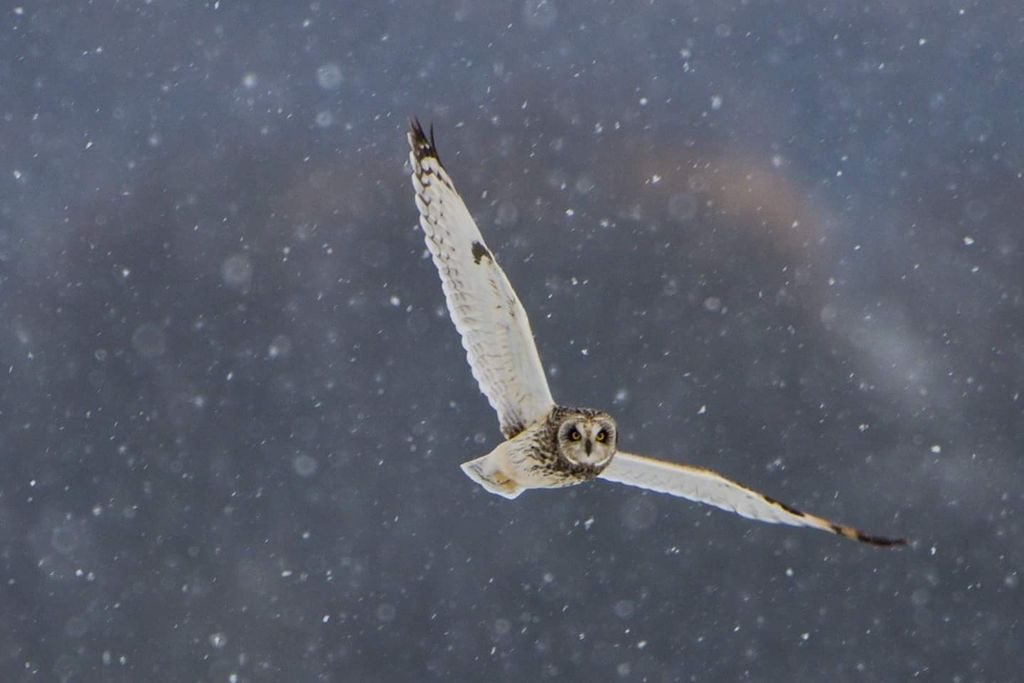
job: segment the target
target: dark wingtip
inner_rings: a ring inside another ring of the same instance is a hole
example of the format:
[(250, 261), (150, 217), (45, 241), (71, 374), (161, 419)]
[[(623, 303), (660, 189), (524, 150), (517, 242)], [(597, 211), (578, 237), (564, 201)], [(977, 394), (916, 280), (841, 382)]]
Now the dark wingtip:
[(431, 124), (428, 137), (417, 117), (411, 117), (410, 124), (411, 145), (417, 160), (421, 160), (425, 158), (432, 157), (441, 164), (434, 140), (434, 134), (433, 125)]
[(854, 528), (835, 524), (830, 524), (831, 531), (837, 535), (864, 543), (882, 547), (893, 547), (904, 546), (909, 542), (904, 538), (893, 538), (869, 535)]
[(899, 547), (907, 545), (908, 541), (904, 538), (890, 538), (877, 536), (873, 536), (861, 533), (858, 533), (857, 540), (865, 543), (881, 547)]

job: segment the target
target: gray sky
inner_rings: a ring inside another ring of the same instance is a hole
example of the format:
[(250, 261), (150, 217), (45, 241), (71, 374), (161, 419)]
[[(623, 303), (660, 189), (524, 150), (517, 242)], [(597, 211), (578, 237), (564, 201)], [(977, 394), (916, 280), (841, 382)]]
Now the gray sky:
[[(28, 4), (4, 11), (0, 33), (0, 577), (0, 679), (111, 681), (586, 680), (1011, 681), (1021, 670), (1024, 296), (1020, 200), (1024, 158), (1021, 13), (1016, 3), (581, 3), (515, 2)], [(441, 156), (528, 310), (556, 401), (611, 410), (627, 450), (713, 468), (795, 506), (878, 533), (911, 537), (904, 551), (874, 550), (817, 532), (763, 525), (672, 499), (601, 483), (501, 500), (476, 487), (457, 467), (500, 440), (496, 419), (471, 377), (416, 223), (404, 136), (410, 116), (434, 123)]]

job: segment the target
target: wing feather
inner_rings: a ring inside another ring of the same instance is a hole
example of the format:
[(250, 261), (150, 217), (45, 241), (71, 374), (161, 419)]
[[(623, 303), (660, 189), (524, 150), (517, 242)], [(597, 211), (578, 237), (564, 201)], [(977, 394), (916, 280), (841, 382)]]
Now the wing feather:
[(905, 545), (906, 540), (869, 535), (849, 526), (840, 525), (819, 517), (805, 513), (706, 469), (657, 460), (618, 451), (610, 465), (599, 475), (602, 479), (663, 493), (714, 506), (757, 521), (815, 528), (872, 545), (883, 546)]
[(429, 140), (418, 122), (413, 120), (408, 136), (415, 199), (428, 248), (440, 275), (449, 313), (461, 337), (473, 376), (497, 413), (501, 430), (506, 438), (511, 438), (531, 424), (545, 418), (554, 405), (525, 311), (438, 157), (432, 130)]

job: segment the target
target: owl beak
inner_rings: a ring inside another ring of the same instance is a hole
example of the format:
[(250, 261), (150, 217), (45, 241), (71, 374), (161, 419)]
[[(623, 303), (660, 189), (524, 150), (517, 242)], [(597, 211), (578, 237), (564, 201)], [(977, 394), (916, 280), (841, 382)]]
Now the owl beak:
[(591, 454), (593, 446), (591, 439), (587, 439), (585, 443), (585, 451), (588, 456)]

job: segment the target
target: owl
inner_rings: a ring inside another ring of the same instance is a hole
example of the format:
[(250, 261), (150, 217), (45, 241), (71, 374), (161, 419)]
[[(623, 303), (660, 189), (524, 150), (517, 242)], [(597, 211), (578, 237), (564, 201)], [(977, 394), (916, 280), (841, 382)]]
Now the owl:
[(408, 136), (415, 201), (428, 250), (439, 273), (449, 313), (461, 338), (473, 376), (496, 412), (504, 440), (487, 454), (461, 464), (466, 475), (489, 492), (512, 500), (528, 489), (559, 488), (596, 480), (615, 482), (708, 504), (762, 522), (814, 528), (876, 546), (902, 546), (906, 540), (876, 536), (801, 511), (706, 469), (648, 458), (619, 450), (617, 422), (602, 410), (557, 405), (552, 398), (524, 308), (483, 237), (440, 160), (431, 129), (429, 138), (414, 118)]

